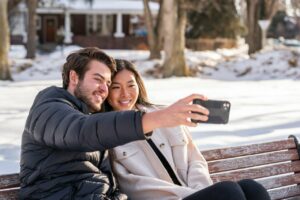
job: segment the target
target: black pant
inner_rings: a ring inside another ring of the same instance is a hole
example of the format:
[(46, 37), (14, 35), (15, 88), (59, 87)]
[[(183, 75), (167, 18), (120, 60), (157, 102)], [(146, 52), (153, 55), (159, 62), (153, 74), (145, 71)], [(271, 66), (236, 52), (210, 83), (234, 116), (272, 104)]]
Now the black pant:
[(255, 180), (246, 179), (238, 182), (236, 182), (226, 181), (217, 183), (197, 192), (183, 199), (186, 200), (270, 200), (268, 193), (264, 187), (260, 184), (254, 181)]

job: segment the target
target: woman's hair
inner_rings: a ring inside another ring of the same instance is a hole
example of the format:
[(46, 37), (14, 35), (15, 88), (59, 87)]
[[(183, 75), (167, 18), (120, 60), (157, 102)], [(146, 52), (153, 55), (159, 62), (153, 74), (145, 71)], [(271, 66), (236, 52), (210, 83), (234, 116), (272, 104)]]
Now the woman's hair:
[[(116, 75), (123, 70), (127, 70), (133, 73), (136, 80), (139, 92), (139, 93), (136, 104), (144, 106), (149, 106), (153, 105), (148, 99), (148, 97), (145, 86), (140, 74), (139, 74), (134, 65), (134, 64), (126, 60), (122, 59), (115, 59), (116, 65), (116, 71), (113, 76), (112, 79), (113, 80)], [(113, 109), (106, 99), (104, 106), (105, 111), (112, 111)]]

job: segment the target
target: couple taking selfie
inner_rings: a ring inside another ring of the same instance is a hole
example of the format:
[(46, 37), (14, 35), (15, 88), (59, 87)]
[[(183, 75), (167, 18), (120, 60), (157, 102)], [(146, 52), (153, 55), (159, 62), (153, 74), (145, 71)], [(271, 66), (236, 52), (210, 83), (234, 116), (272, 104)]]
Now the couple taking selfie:
[(97, 48), (90, 47), (82, 49), (70, 54), (67, 58), (62, 70), (63, 88), (51, 86), (38, 93), (29, 112), (22, 137), (20, 182), (21, 181), (20, 199), (39, 199), (58, 200), (62, 199), (117, 200), (151, 200), (155, 199), (168, 200), (270, 200), (267, 191), (259, 184), (253, 180), (242, 180), (238, 182), (225, 181), (213, 184), (210, 177), (206, 161), (195, 145), (186, 127), (193, 127), (197, 125), (190, 120), (207, 121), (209, 112), (205, 107), (190, 103), (195, 99), (208, 100), (204, 95), (193, 94), (181, 99), (167, 107), (158, 106), (149, 102), (146, 90), (141, 77), (131, 62), (124, 60), (115, 60)]

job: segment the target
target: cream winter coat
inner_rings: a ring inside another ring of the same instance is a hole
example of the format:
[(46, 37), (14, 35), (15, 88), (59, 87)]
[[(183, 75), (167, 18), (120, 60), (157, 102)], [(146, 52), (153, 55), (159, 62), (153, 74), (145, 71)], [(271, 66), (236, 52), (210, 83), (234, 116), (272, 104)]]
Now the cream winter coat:
[(155, 199), (164, 200), (179, 200), (212, 184), (212, 180), (210, 178), (206, 161), (193, 142), (189, 133), (186, 127), (180, 126), (181, 127), (155, 129), (151, 138), (158, 148), (168, 161), (176, 174), (182, 186), (175, 185), (161, 162), (149, 144), (144, 140), (132, 142), (125, 145), (114, 148), (111, 152), (111, 156), (113, 169), (120, 185), (121, 191), (127, 194), (131, 200), (151, 200)]

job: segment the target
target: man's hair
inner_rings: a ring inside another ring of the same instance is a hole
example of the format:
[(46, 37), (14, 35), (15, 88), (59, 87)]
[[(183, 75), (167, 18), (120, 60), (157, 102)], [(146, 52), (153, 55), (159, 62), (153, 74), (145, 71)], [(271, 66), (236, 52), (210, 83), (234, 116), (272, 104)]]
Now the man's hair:
[(93, 60), (99, 61), (99, 62), (104, 64), (109, 68), (113, 75), (116, 70), (116, 64), (114, 59), (108, 55), (98, 48), (96, 47), (88, 47), (79, 50), (70, 54), (67, 58), (62, 70), (63, 88), (67, 89), (69, 85), (69, 75), (71, 70), (74, 70), (77, 74), (79, 76), (79, 80), (83, 80), (85, 74), (89, 69), (89, 63)]

